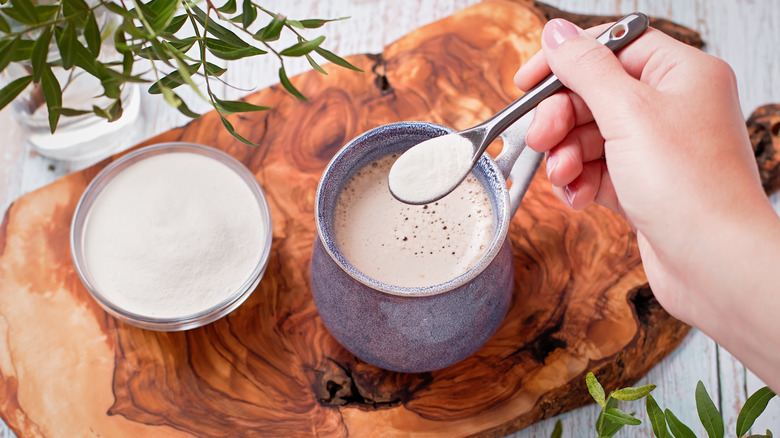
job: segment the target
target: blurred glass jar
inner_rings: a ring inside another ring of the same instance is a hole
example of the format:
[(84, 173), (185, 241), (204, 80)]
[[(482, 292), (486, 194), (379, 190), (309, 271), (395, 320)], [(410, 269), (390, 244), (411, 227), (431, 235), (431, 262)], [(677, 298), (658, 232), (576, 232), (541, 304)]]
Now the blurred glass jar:
[[(64, 161), (79, 161), (100, 159), (131, 146), (134, 139), (129, 134), (140, 113), (140, 94), (137, 84), (126, 83), (121, 92), (123, 112), (118, 120), (111, 122), (92, 113), (74, 116), (61, 116), (54, 134), (50, 131), (47, 108), (40, 82), (32, 83), (9, 104), (15, 118), (26, 130), (26, 138), (33, 150), (44, 156)], [(103, 95), (103, 87), (98, 79), (77, 67), (70, 71), (53, 65), (51, 70), (62, 88), (62, 107), (82, 110), (91, 110), (93, 105), (104, 109), (114, 101)], [(102, 62), (121, 61), (121, 56), (116, 50), (111, 41), (118, 22), (115, 14), (107, 13), (105, 8), (97, 8), (95, 14), (103, 39), (98, 60)], [(30, 62), (15, 62), (8, 65), (0, 77), (0, 88), (16, 79), (32, 74), (32, 68)], [(52, 40), (47, 58), (50, 62), (59, 58), (59, 52), (56, 43)], [(20, 24), (11, 22), (12, 30), (19, 29)]]

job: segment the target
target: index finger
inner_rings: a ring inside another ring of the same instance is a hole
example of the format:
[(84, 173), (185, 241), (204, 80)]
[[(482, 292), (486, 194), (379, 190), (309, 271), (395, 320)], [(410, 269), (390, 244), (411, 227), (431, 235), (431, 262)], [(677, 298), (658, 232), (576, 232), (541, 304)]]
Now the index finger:
[[(552, 73), (541, 49), (535, 54), (524, 64), (519, 68), (514, 78), (515, 85), (521, 90), (525, 92), (531, 89), (545, 78)], [(613, 23), (606, 23), (586, 30), (584, 31), (596, 37)]]
[[(617, 53), (617, 57), (628, 74), (637, 79), (647, 83), (652, 80), (646, 72), (664, 69), (658, 67), (662, 65), (664, 60), (669, 61), (669, 57), (674, 58), (684, 57), (693, 53), (702, 53), (697, 49), (681, 42), (650, 26), (642, 36)], [(542, 51), (539, 51), (520, 67), (514, 78), (514, 83), (522, 90), (526, 92), (551, 73), (551, 71)], [(613, 23), (606, 23), (583, 31), (593, 36), (597, 36), (609, 27)], [(648, 69), (648, 65), (654, 67)]]

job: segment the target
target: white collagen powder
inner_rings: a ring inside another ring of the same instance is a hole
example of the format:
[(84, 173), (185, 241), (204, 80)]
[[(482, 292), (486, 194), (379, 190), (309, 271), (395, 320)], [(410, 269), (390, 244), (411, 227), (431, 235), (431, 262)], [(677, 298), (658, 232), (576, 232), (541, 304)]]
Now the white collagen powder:
[(457, 134), (449, 134), (425, 141), (406, 151), (395, 163), (390, 171), (388, 179), (390, 191), (398, 199), (409, 204), (424, 204), (437, 200), (454, 189), (468, 173), (472, 166), (473, 147), (470, 141)]
[(120, 308), (144, 316), (162, 318), (178, 318), (192, 315), (217, 305), (237, 291), (249, 278), (259, 261), (266, 243), (267, 225), (256, 198), (247, 183), (232, 169), (216, 160), (196, 153), (174, 152), (151, 156), (134, 163), (116, 175), (96, 198), (88, 214), (84, 238), (84, 251), (87, 268), (99, 293)]

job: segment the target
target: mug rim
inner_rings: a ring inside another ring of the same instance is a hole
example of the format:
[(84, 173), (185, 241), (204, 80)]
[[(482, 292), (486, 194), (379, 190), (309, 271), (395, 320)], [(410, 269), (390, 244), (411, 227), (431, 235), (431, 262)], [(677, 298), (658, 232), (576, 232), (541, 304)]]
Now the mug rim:
[(334, 172), (334, 168), (355, 145), (361, 143), (381, 130), (419, 128), (441, 130), (443, 134), (458, 132), (451, 128), (431, 122), (417, 121), (404, 121), (381, 125), (363, 132), (346, 143), (329, 162), (320, 179), (316, 190), (314, 207), (317, 237), (332, 260), (353, 279), (366, 286), (379, 292), (402, 297), (423, 297), (441, 294), (457, 289), (465, 285), (481, 274), (497, 256), (506, 239), (511, 218), (509, 192), (501, 171), (488, 153), (481, 156), (474, 168), (484, 169), (485, 177), (500, 182), (489, 187), (483, 185), (487, 191), (492, 191), (490, 187), (498, 187), (499, 193), (494, 193), (496, 202), (503, 204), (504, 208), (498, 209), (499, 204), (493, 206), (498, 231), (493, 233), (487, 251), (474, 265), (461, 275), (440, 284), (414, 287), (394, 285), (374, 279), (359, 270), (347, 260), (336, 244), (335, 236), (326, 239), (323, 221), (325, 216), (321, 211), (323, 192), (327, 177)]

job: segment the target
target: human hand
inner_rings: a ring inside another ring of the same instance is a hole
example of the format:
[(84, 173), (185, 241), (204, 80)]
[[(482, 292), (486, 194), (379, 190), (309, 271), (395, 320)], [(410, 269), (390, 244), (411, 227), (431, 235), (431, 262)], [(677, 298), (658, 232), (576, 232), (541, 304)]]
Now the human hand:
[[(622, 214), (636, 232), (646, 274), (657, 299), (671, 314), (707, 332), (735, 353), (741, 330), (749, 333), (752, 320), (763, 321), (780, 333), (780, 324), (772, 314), (780, 310), (780, 302), (769, 283), (748, 275), (765, 263), (755, 258), (780, 256), (764, 252), (780, 247), (779, 222), (763, 191), (738, 100), (736, 80), (729, 66), (723, 61), (681, 43), (652, 28), (616, 55), (593, 38), (607, 25), (583, 31), (565, 20), (550, 20), (542, 34), (543, 50), (519, 69), (514, 82), (526, 91), (552, 71), (568, 89), (540, 103), (527, 135), (527, 144), (534, 150), (547, 153), (547, 173), (557, 197), (574, 209), (582, 209), (594, 201)], [(739, 296), (741, 290), (753, 290), (758, 304)], [(780, 365), (777, 354), (768, 364)]]

